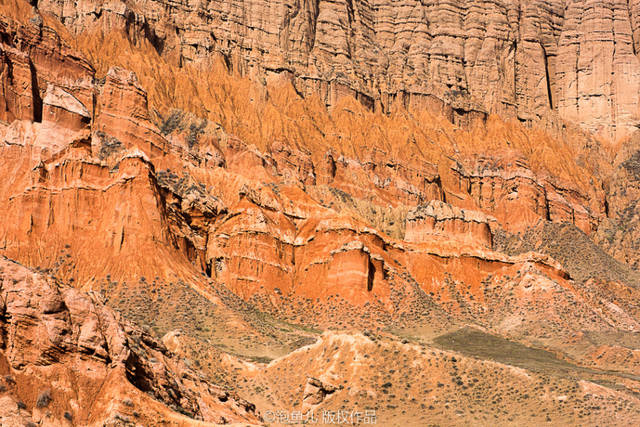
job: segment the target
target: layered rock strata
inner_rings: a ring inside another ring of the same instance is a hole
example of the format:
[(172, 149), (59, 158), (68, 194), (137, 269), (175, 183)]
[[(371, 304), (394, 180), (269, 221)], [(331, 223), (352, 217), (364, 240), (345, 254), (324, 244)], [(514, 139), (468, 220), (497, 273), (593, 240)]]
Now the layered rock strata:
[(335, 105), (340, 96), (353, 96), (369, 107), (388, 111), (393, 102), (398, 101), (407, 107), (437, 110), (456, 122), (466, 123), (491, 112), (514, 117), (526, 122), (534, 122), (557, 114), (565, 120), (580, 122), (586, 129), (612, 139), (621, 138), (633, 131), (638, 123), (638, 102), (636, 94), (640, 88), (640, 64), (637, 57), (639, 8), (635, 2), (620, 0), (573, 2), (538, 0), (529, 3), (513, 0), (459, 2), (381, 1), (345, 1), (329, 2), (310, 0), (299, 2), (232, 1), (228, 2), (170, 3), (154, 0), (99, 2), (77, 7), (65, 0), (47, 0), (38, 2), (39, 10), (53, 14), (74, 33), (90, 32), (98, 28), (110, 31), (119, 28), (135, 38), (147, 39), (160, 54), (179, 64), (207, 62), (214, 52), (222, 52), (233, 68), (255, 76), (287, 75), (303, 94), (319, 93), (326, 104)]

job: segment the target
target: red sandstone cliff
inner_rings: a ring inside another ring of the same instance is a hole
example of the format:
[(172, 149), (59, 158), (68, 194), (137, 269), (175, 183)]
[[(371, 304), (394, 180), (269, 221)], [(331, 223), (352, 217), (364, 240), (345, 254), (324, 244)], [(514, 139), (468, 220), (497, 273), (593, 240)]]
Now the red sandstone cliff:
[(327, 104), (335, 105), (341, 96), (352, 95), (368, 106), (388, 111), (395, 100), (414, 108), (434, 107), (443, 110), (453, 118), (464, 121), (466, 112), (495, 113), (531, 122), (557, 114), (564, 119), (579, 122), (589, 130), (613, 139), (627, 136), (638, 124), (638, 92), (640, 76), (637, 52), (640, 7), (637, 2), (624, 0), (584, 1), (539, 0), (527, 2), (513, 0), (460, 2), (380, 1), (327, 1), (267, 2), (258, 0), (190, 3), (169, 3), (157, 0), (71, 3), (63, 0), (48, 0), (37, 3), (40, 10), (53, 13), (74, 33), (121, 28), (136, 38), (146, 38), (160, 54), (179, 64), (206, 62), (214, 52), (223, 52), (233, 68), (252, 75), (269, 77), (285, 73), (303, 94), (318, 93)]
[[(6, 331), (27, 328), (24, 336), (6, 333), (1, 357), (15, 383), (1, 393), (0, 417), (49, 422), (100, 423), (137, 415), (145, 424), (164, 416), (169, 422), (259, 422), (250, 403), (212, 385), (186, 366), (193, 364), (264, 409), (335, 408), (336, 395), (351, 403), (388, 400), (383, 419), (420, 423), (414, 411), (434, 411), (435, 420), (469, 422), (520, 415), (525, 408), (543, 408), (561, 422), (608, 420), (617, 399), (625, 402), (621, 420), (632, 423), (637, 417), (638, 287), (635, 207), (637, 156), (634, 144), (613, 145), (636, 125), (636, 5), (632, 2), (466, 2), (398, 2), (205, 2), (198, 5), (138, 1), (73, 3), (40, 0), (35, 8), (20, 0), (4, 0), (0, 12), (0, 254), (43, 273), (39, 276), (7, 260), (2, 265)], [(384, 370), (385, 352), (394, 350), (392, 360), (406, 372), (440, 378), (423, 391), (406, 384), (402, 392), (378, 378), (343, 386), (356, 376)], [(505, 365), (503, 377), (527, 403), (518, 408), (477, 404), (490, 396), (493, 359)], [(125, 316), (153, 329), (183, 360), (100, 304), (72, 287), (97, 292)], [(478, 393), (467, 406), (485, 418), (455, 408), (438, 395), (462, 396), (479, 381)], [(79, 369), (92, 369), (89, 379), (54, 386), (53, 376)], [(524, 395), (530, 382), (552, 398), (551, 403)], [(504, 345), (516, 359), (501, 359), (483, 344)], [(51, 406), (48, 412), (37, 405), (40, 388), (50, 390)], [(589, 414), (579, 405), (594, 396), (601, 404)], [(302, 366), (286, 383), (276, 371)], [(319, 334), (317, 329), (341, 329), (346, 335)], [(404, 360), (418, 354), (425, 368)], [(367, 329), (367, 340), (352, 329)], [(319, 343), (292, 353), (317, 338)]]

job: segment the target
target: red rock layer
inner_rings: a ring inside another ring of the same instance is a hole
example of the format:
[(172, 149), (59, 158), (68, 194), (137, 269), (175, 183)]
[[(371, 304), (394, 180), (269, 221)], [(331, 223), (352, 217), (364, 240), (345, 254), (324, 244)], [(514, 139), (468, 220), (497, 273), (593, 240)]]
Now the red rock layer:
[[(3, 126), (2, 163), (14, 179), (0, 186), (0, 198), (7, 220), (0, 231), (4, 254), (30, 265), (52, 269), (57, 276), (84, 284), (105, 276), (136, 281), (140, 276), (187, 279), (201, 284), (200, 273), (208, 274), (248, 300), (258, 294), (271, 299), (271, 305), (280, 306), (279, 297), (309, 300), (339, 296), (354, 305), (374, 304), (385, 314), (397, 312), (400, 306), (392, 301), (392, 287), (401, 295), (416, 294), (408, 254), (416, 252), (411, 243), (399, 243), (398, 238), (424, 244), (424, 238), (417, 238), (412, 215), (405, 221), (407, 206), (429, 202), (451, 211), (450, 219), (434, 214), (433, 230), (450, 230), (462, 247), (435, 249), (436, 257), (459, 257), (472, 264), (476, 262), (461, 249), (467, 247), (493, 262), (489, 222), (461, 213), (480, 210), (496, 217), (507, 230), (519, 230), (541, 220), (570, 221), (589, 232), (598, 221), (602, 208), (596, 196), (546, 172), (534, 173), (520, 157), (485, 158), (463, 153), (454, 163), (440, 150), (403, 159), (400, 152), (376, 150), (336, 153), (333, 149), (313, 151), (275, 139), (264, 151), (245, 143), (211, 124), (175, 111), (158, 129), (151, 120), (146, 93), (133, 73), (117, 68), (110, 69), (103, 80), (93, 82), (93, 70), (82, 59), (67, 56), (69, 47), (49, 26), (6, 19), (7, 34), (14, 34), (12, 40), (31, 37), (37, 29), (60, 44), (45, 61), (36, 46), (21, 42), (33, 64), (34, 79), (48, 85), (31, 94), (33, 100), (42, 96), (45, 114), (42, 122), (17, 121)], [(503, 138), (517, 140), (523, 128), (485, 128), (482, 140), (496, 139), (496, 132), (507, 133)], [(51, 82), (71, 60), (77, 76)], [(449, 128), (453, 148), (473, 137)], [(353, 112), (345, 112), (333, 119), (354, 126)], [(359, 116), (382, 121), (381, 117), (360, 111)], [(444, 123), (432, 118), (434, 135)], [(392, 275), (408, 275), (392, 286)], [(471, 153), (474, 141), (463, 148)], [(437, 166), (428, 160), (442, 160)]]

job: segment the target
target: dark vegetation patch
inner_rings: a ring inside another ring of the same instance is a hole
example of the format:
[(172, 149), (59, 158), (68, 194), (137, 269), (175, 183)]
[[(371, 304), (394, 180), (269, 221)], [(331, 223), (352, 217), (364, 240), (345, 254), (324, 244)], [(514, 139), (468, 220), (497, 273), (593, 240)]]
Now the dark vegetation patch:
[(193, 123), (190, 125), (189, 132), (186, 139), (188, 145), (191, 148), (198, 144), (200, 136), (203, 134), (208, 122), (205, 118), (199, 124)]
[(104, 160), (112, 155), (120, 152), (124, 150), (125, 148), (121, 141), (116, 138), (106, 134), (101, 131), (97, 131), (95, 135), (99, 138), (100, 148), (98, 153), (98, 157), (102, 160)]
[(543, 371), (572, 369), (572, 365), (558, 358), (552, 353), (544, 350), (528, 347), (522, 344), (510, 341), (500, 337), (467, 327), (435, 338), (434, 343), (440, 347), (449, 350), (457, 351), (468, 356), (486, 360), (491, 360), (511, 365), (534, 370)]
[(165, 136), (170, 134), (176, 130), (176, 129), (180, 129), (183, 124), (184, 112), (179, 110), (173, 110), (162, 122), (160, 126), (160, 132)]
[(624, 167), (627, 171), (636, 181), (640, 181), (640, 151), (636, 151), (629, 159), (622, 163), (622, 167)]
[(465, 327), (450, 333), (444, 334), (434, 339), (434, 344), (442, 349), (456, 351), (468, 356), (484, 360), (490, 360), (544, 374), (552, 375), (564, 378), (586, 378), (602, 384), (604, 375), (617, 375), (633, 379), (633, 376), (622, 373), (598, 370), (575, 365), (559, 358), (556, 354), (545, 350), (531, 347), (480, 331), (470, 327)]
[(50, 390), (43, 390), (38, 396), (36, 403), (36, 407), (41, 408), (47, 407), (49, 405), (52, 400), (52, 398)]

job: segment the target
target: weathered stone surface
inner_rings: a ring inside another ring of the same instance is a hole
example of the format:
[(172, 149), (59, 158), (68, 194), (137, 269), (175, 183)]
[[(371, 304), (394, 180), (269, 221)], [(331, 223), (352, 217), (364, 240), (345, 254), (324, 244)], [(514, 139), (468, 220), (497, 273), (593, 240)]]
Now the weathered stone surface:
[(74, 130), (80, 130), (87, 127), (91, 119), (91, 114), (87, 108), (77, 99), (72, 95), (57, 86), (50, 84), (42, 101), (43, 107), (43, 122), (50, 122)]
[(605, 210), (597, 196), (604, 197), (603, 193), (588, 196), (567, 183), (552, 176), (536, 175), (524, 159), (518, 158), (513, 159), (496, 154), (495, 156), (481, 157), (469, 163), (455, 167), (455, 172), (458, 176), (460, 191), (465, 192), (473, 199), (478, 207), (496, 217), (504, 228), (518, 230), (535, 224), (540, 218), (556, 222), (570, 222), (589, 234), (596, 228), (600, 218), (604, 216)]
[(430, 236), (437, 235), (443, 235), (449, 238), (478, 243), (487, 247), (492, 247), (492, 236), (488, 217), (484, 213), (460, 209), (439, 201), (433, 201), (426, 205), (421, 205), (408, 212), (405, 239), (409, 242), (424, 242), (429, 240)]
[(159, 131), (150, 121), (146, 93), (139, 83), (135, 74), (130, 71), (114, 67), (108, 71), (103, 84), (101, 83), (96, 89), (96, 117), (94, 121), (93, 130), (108, 136), (127, 143), (127, 147), (134, 147), (143, 151), (151, 158), (161, 156), (166, 148), (166, 143)]
[(320, 379), (309, 377), (303, 391), (303, 403), (302, 408), (305, 413), (315, 406), (321, 404), (327, 396), (334, 393), (343, 387), (337, 387), (331, 384), (323, 383)]
[(266, 76), (275, 73), (288, 73), (302, 94), (319, 93), (327, 104), (334, 105), (341, 96), (353, 95), (369, 106), (388, 110), (393, 101), (398, 100), (407, 106), (436, 109), (448, 114), (452, 120), (465, 121), (464, 112), (497, 113), (535, 122), (557, 113), (564, 119), (579, 122), (587, 129), (612, 139), (628, 135), (638, 123), (638, 91), (640, 87), (640, 63), (637, 58), (639, 6), (625, 0), (596, 0), (567, 2), (560, 0), (492, 0), (427, 2), (414, 0), (389, 1), (287, 1), (271, 2), (248, 0), (167, 3), (159, 0), (118, 1), (76, 4), (65, 0), (46, 0), (38, 3), (39, 10), (52, 12), (74, 33), (105, 29), (122, 28), (133, 38), (146, 38), (160, 54), (180, 64), (206, 62), (214, 52), (223, 52), (234, 68), (253, 75)]
[(31, 68), (31, 63), (27, 54), (16, 49), (11, 49), (5, 46), (0, 52), (2, 59), (0, 67), (2, 78), (2, 86), (0, 96), (0, 119), (9, 123), (16, 119), (35, 120), (41, 116), (41, 105), (38, 98), (34, 99), (34, 89), (33, 85), (35, 76)]
[[(32, 120), (36, 122), (42, 121), (42, 101), (50, 84), (54, 84), (74, 97), (91, 112), (93, 107), (93, 69), (85, 59), (78, 55), (51, 25), (45, 25), (38, 11), (19, 1), (9, 0), (2, 8), (9, 11), (9, 16), (3, 16), (0, 25), (0, 30), (4, 34), (0, 44), (0, 51), (4, 59), (3, 64), (6, 68), (3, 78), (13, 82), (14, 89), (23, 100), (18, 104), (32, 112), (31, 118), (22, 114), (13, 114), (15, 118)], [(11, 15), (19, 19), (10, 19)], [(5, 90), (5, 97), (10, 93)], [(22, 61), (17, 57), (22, 56)]]

